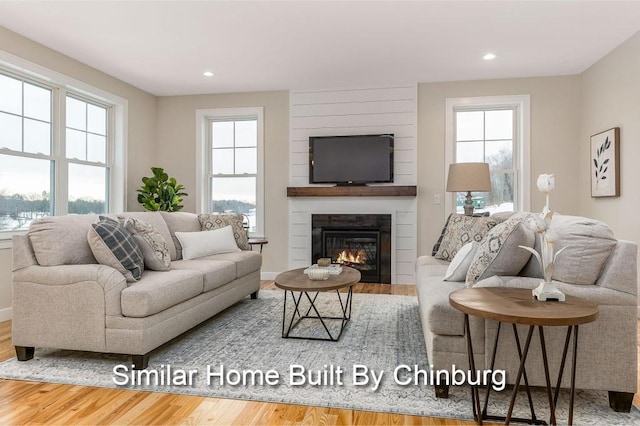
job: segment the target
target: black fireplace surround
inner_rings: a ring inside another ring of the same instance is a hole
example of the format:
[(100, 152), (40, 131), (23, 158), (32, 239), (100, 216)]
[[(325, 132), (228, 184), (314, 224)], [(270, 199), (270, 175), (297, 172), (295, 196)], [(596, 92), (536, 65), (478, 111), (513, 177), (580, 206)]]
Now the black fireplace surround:
[(312, 214), (312, 263), (316, 263), (320, 257), (331, 257), (333, 263), (338, 263), (358, 269), (361, 273), (361, 282), (374, 283), (391, 283), (391, 214)]

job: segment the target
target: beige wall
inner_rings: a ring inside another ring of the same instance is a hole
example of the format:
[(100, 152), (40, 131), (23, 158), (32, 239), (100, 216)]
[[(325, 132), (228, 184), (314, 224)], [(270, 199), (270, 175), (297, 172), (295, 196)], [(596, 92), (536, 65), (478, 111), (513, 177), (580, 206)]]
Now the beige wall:
[(444, 201), (439, 205), (433, 205), (433, 194), (440, 194), (443, 199), (450, 194), (444, 192), (445, 179), (445, 102), (447, 98), (529, 94), (531, 101), (531, 175), (532, 183), (530, 204), (533, 211), (541, 210), (544, 204), (543, 196), (536, 189), (535, 182), (539, 173), (555, 173), (557, 190), (552, 194), (552, 206), (554, 210), (567, 214), (578, 214), (576, 189), (577, 184), (578, 166), (576, 160), (578, 149), (576, 142), (579, 132), (580, 90), (580, 76), (492, 80), (438, 83), (424, 83), (419, 85), (418, 116), (418, 255), (430, 254), (432, 246), (437, 240), (446, 217)]
[[(637, 223), (636, 215), (640, 208), (640, 200), (638, 189), (640, 181), (640, 168), (637, 163), (640, 158), (640, 32), (631, 38), (583, 73), (581, 77), (582, 108), (578, 158), (579, 170), (578, 198), (580, 214), (604, 221), (612, 227), (617, 238), (640, 242), (640, 228)], [(590, 198), (590, 136), (613, 127), (620, 127), (620, 175), (621, 193), (620, 197), (604, 198)]]
[[(128, 125), (127, 210), (139, 210), (140, 208), (136, 200), (136, 190), (142, 177), (151, 165), (155, 163), (156, 141), (156, 98), (149, 94), (77, 61), (0, 27), (0, 49), (11, 54), (111, 93), (119, 96), (128, 100)], [(11, 306), (11, 249), (0, 250), (0, 313)]]
[(288, 223), (288, 213), (286, 191), (288, 180), (288, 166), (289, 96), (288, 91), (166, 97), (158, 98), (157, 116), (158, 122), (157, 132), (158, 138), (157, 165), (164, 168), (172, 176), (185, 185), (188, 196), (185, 200), (185, 211), (195, 212), (196, 198), (195, 150), (196, 130), (196, 109), (243, 107), (264, 107), (265, 215), (265, 233), (270, 242), (263, 250), (263, 272), (279, 272), (287, 269)]

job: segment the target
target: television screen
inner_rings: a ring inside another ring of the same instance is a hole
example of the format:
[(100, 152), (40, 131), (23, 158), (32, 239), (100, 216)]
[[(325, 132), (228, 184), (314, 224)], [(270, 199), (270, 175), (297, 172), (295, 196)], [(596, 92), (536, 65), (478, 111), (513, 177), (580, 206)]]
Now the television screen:
[(368, 183), (383, 182), (393, 182), (393, 156), (394, 134), (382, 134), (378, 135), (370, 135), (309, 137), (309, 183), (333, 183), (346, 185), (350, 184), (361, 185)]

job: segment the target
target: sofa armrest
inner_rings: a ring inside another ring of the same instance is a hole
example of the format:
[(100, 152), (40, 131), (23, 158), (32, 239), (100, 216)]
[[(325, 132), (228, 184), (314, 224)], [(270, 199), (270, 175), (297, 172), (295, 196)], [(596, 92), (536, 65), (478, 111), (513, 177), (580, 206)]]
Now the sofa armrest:
[(81, 265), (72, 265), (46, 266), (32, 265), (13, 272), (14, 311), (17, 305), (28, 305), (31, 297), (36, 296), (30, 293), (37, 287), (37, 294), (46, 295), (55, 298), (59, 295), (71, 292), (78, 303), (86, 303), (87, 292), (98, 297), (106, 315), (121, 315), (120, 292), (127, 287), (126, 281), (123, 275), (112, 267), (98, 264), (83, 264)]
[(619, 240), (606, 262), (596, 283), (597, 286), (622, 292), (635, 296), (637, 296), (637, 259), (638, 245), (634, 242)]

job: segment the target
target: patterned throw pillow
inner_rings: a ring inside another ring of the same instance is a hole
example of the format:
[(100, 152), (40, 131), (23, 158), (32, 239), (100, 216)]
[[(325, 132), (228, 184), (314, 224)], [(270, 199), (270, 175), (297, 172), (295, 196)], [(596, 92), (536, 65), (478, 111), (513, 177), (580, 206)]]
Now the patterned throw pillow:
[(465, 285), (470, 288), (478, 281), (496, 275), (517, 275), (529, 260), (531, 253), (519, 247), (520, 245), (533, 248), (536, 240), (536, 234), (524, 223), (531, 213), (516, 213), (508, 219), (492, 228), (476, 252), (467, 273)]
[(497, 225), (498, 221), (490, 217), (484, 217), (468, 216), (454, 213), (450, 216), (445, 233), (439, 248), (434, 257), (440, 259), (452, 261), (459, 249), (466, 244), (474, 241), (480, 243), (485, 239), (490, 229)]
[(123, 274), (128, 282), (138, 281), (141, 277), (144, 267), (143, 257), (137, 242), (131, 233), (122, 225), (116, 220), (103, 216), (99, 216), (99, 222), (92, 224), (88, 232), (87, 237), (93, 255), (100, 264), (111, 266)]
[(226, 226), (231, 226), (233, 231), (234, 237), (239, 248), (243, 250), (251, 250), (251, 246), (249, 245), (247, 236), (243, 226), (243, 216), (235, 214), (199, 214), (198, 217), (203, 231), (218, 229), (222, 228)]
[(152, 270), (161, 271), (166, 271), (170, 269), (171, 260), (169, 250), (165, 239), (150, 223), (131, 217), (126, 217), (122, 223), (131, 233), (139, 245), (144, 261), (145, 267)]
[(433, 247), (431, 256), (435, 256), (436, 255), (440, 247), (447, 229), (449, 222), (451, 218), (452, 214), (450, 214), (447, 218), (447, 219), (439, 237), (439, 238)]

